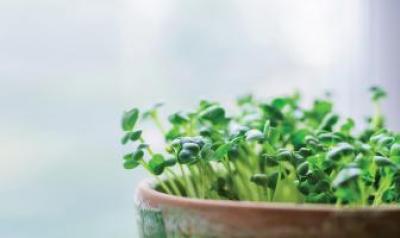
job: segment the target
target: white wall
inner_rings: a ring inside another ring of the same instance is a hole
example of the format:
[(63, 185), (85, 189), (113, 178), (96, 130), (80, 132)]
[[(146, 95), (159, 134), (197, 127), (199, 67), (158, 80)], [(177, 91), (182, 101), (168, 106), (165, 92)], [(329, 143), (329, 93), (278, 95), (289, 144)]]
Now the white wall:
[(371, 1), (372, 14), (371, 19), (372, 39), (372, 52), (371, 54), (373, 70), (373, 81), (384, 86), (388, 91), (390, 98), (385, 104), (385, 112), (389, 115), (388, 122), (391, 127), (397, 130), (400, 130), (400, 125), (399, 121), (400, 115), (400, 35), (400, 16), (399, 12), (400, 8), (400, 1), (394, 0), (384, 0), (380, 1)]

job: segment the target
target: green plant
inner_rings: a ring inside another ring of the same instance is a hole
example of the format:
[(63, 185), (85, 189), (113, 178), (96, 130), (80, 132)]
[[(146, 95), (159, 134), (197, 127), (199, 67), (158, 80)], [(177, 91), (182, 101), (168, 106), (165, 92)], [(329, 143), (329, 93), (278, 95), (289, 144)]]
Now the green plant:
[(142, 166), (156, 177), (160, 190), (169, 194), (194, 198), (305, 203), (322, 203), (355, 206), (362, 206), (400, 203), (400, 135), (385, 128), (379, 104), (381, 99), (387, 94), (379, 87), (371, 88), (375, 112), (366, 129), (357, 134), (352, 131), (356, 124), (352, 119), (340, 120), (339, 115), (333, 112), (333, 103), (327, 99), (316, 99), (310, 109), (301, 107), (299, 94), (283, 97), (278, 97), (268, 101), (258, 101), (250, 95), (237, 99), (238, 113), (229, 116), (225, 109), (218, 103), (203, 100), (193, 112), (177, 112), (167, 117), (170, 124), (168, 131), (164, 129), (158, 116), (158, 105), (143, 113), (141, 117), (153, 120), (165, 138), (166, 144), (164, 153), (154, 153), (150, 146), (146, 144), (141, 131), (135, 128), (140, 115), (139, 110), (135, 108), (123, 114), (122, 127), (125, 133), (122, 139), (123, 145), (134, 141), (135, 149), (124, 157), (124, 168), (131, 169)]

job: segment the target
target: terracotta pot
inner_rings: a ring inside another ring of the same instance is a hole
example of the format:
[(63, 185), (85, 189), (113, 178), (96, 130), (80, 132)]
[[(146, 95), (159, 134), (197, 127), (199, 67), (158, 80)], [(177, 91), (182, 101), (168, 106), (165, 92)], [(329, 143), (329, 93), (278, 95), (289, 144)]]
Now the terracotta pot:
[(268, 238), (295, 237), (303, 238), (312, 237), (320, 238), (325, 237), (360, 237), (364, 238), (373, 237), (400, 237), (400, 207), (358, 208), (339, 208), (329, 205), (303, 205), (276, 203), (266, 203), (191, 199), (164, 194), (155, 190), (152, 182), (147, 180), (140, 183), (136, 195), (139, 227), (142, 238), (183, 237), (264, 237)]

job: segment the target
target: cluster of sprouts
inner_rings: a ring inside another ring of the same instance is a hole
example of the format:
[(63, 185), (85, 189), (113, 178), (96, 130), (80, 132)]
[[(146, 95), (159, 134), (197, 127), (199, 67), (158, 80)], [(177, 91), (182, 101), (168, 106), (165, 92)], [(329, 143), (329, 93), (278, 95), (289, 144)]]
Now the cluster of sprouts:
[[(231, 115), (218, 103), (203, 100), (195, 110), (188, 112), (176, 112), (168, 117), (169, 125), (167, 130), (162, 126), (158, 114), (159, 105), (141, 114), (137, 108), (124, 112), (122, 120), (122, 128), (124, 132), (122, 143), (133, 147), (132, 151), (123, 157), (123, 164), (126, 169), (132, 169), (141, 166), (154, 175), (158, 182), (158, 189), (165, 193), (192, 198), (304, 203), (318, 203), (354, 206), (362, 206), (400, 203), (400, 134), (389, 130), (385, 126), (379, 103), (387, 95), (380, 87), (372, 87), (371, 91), (375, 112), (372, 118), (369, 118), (367, 128), (360, 133), (354, 133), (355, 121), (349, 118), (342, 120), (333, 110), (333, 103), (327, 99), (316, 99), (311, 108), (303, 108), (300, 104), (300, 96), (296, 94), (285, 97), (279, 97), (266, 101), (257, 100), (250, 95), (237, 99), (238, 113)], [(165, 139), (165, 152), (153, 152), (151, 146), (145, 143), (141, 130), (137, 129), (137, 122), (144, 117), (153, 120)]]

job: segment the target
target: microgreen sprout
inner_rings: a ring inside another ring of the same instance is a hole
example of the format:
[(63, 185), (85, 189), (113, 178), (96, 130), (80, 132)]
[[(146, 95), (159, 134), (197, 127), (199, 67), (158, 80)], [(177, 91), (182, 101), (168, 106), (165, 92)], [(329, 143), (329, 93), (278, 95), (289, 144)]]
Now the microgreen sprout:
[[(368, 127), (359, 134), (353, 133), (356, 123), (352, 118), (341, 119), (333, 110), (333, 103), (327, 99), (316, 99), (310, 109), (301, 106), (299, 93), (285, 97), (279, 97), (266, 101), (257, 100), (251, 94), (237, 99), (238, 114), (230, 115), (220, 104), (208, 101), (201, 101), (198, 107), (190, 112), (179, 111), (168, 116), (169, 127), (164, 128), (158, 114), (161, 103), (142, 113), (136, 108), (123, 113), (122, 128), (124, 132), (121, 143), (133, 146), (133, 150), (123, 156), (123, 166), (127, 169), (142, 167), (151, 173), (158, 181), (158, 190), (169, 194), (193, 198), (280, 202), (336, 204), (338, 206), (372, 206), (400, 203), (400, 134), (385, 128), (384, 121), (380, 108), (381, 99), (387, 95), (380, 87), (371, 87), (372, 99), (375, 109), (374, 115)], [(144, 119), (152, 119), (165, 141), (165, 151), (156, 153), (145, 141), (142, 130), (138, 129), (138, 121)]]

